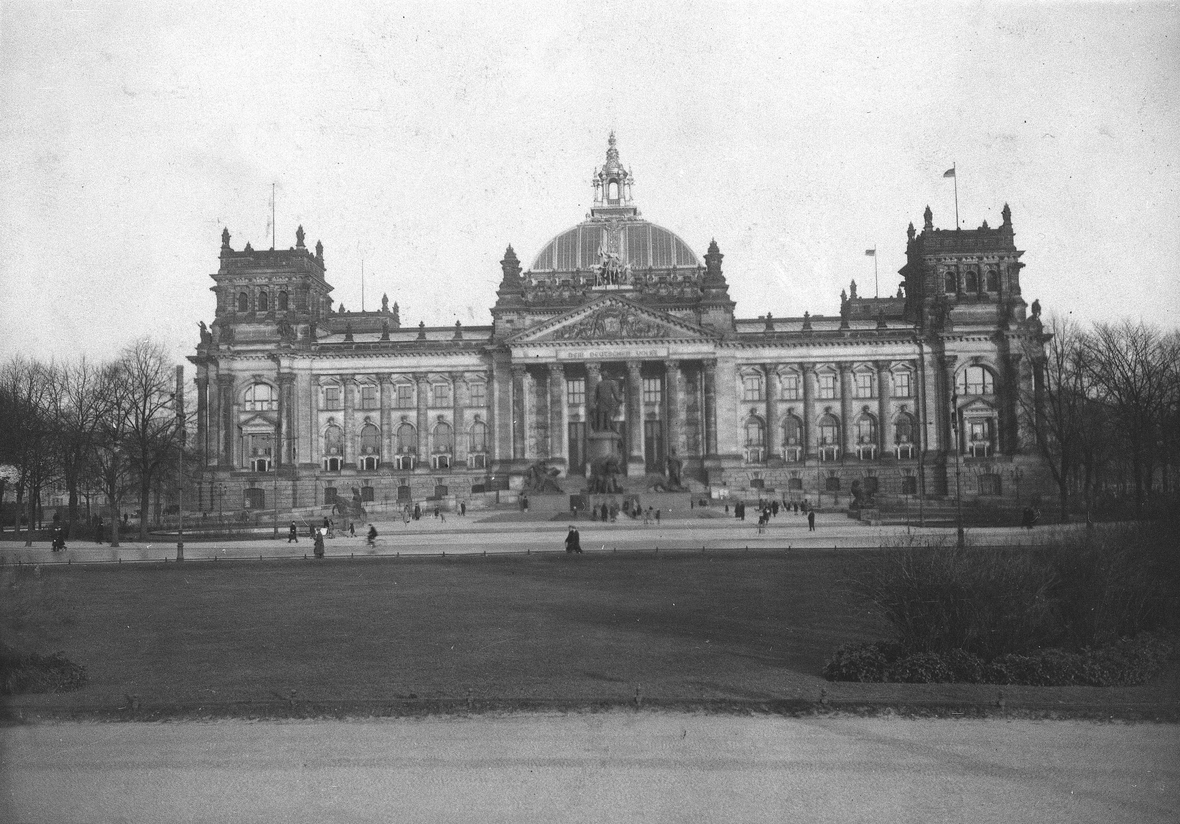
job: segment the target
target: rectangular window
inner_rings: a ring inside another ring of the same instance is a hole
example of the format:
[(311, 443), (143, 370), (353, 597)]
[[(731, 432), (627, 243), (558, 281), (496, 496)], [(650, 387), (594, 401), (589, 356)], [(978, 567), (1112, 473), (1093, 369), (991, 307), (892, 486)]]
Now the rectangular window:
[(785, 400), (798, 400), (802, 398), (801, 385), (801, 376), (794, 374), (786, 374), (781, 377), (781, 397)]
[(328, 410), (338, 410), (342, 408), (341, 391), (340, 387), (334, 386), (330, 386), (324, 388), (324, 408)]
[(362, 502), (374, 502), (374, 488), (371, 486), (361, 486), (361, 498)]
[(858, 373), (854, 376), (855, 380), (855, 390), (854, 397), (859, 398), (869, 398), (873, 396), (872, 375), (869, 373)]
[(893, 394), (897, 397), (912, 397), (912, 377), (910, 371), (901, 371), (893, 374)]
[(821, 399), (833, 399), (837, 397), (836, 389), (837, 381), (837, 375), (828, 373), (822, 373), (818, 375), (818, 397)]
[(472, 406), (482, 407), (486, 406), (486, 384), (481, 382), (469, 384), (469, 405)]
[(760, 375), (743, 376), (743, 401), (748, 402), (764, 401), (762, 379)]
[(365, 385), (361, 387), (361, 407), (364, 409), (374, 409), (378, 408), (378, 387), (371, 385)]
[(570, 406), (578, 406), (585, 403), (586, 387), (585, 379), (579, 378), (576, 378), (567, 380), (567, 401)]
[(433, 406), (446, 406), (450, 405), (451, 391), (449, 384), (443, 383), (436, 383), (432, 385)]
[(643, 403), (648, 404), (658, 404), (662, 402), (662, 381), (658, 378), (644, 378), (642, 381)]
[(413, 386), (409, 384), (398, 384), (396, 387), (396, 408), (413, 408)]

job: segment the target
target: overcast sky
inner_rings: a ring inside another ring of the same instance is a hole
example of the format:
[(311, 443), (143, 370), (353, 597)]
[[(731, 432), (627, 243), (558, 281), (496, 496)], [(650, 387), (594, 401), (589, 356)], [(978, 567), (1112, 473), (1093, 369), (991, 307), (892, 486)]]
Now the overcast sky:
[(1004, 202), (1012, 207), (1025, 299), (1088, 321), (1127, 316), (1175, 328), (1180, 310), (1180, 18), (1178, 5), (856, 5), (798, 4), (625, 3), (339, 3), (329, 12), (297, 4), (24, 4), (5, 1), (0, 9), (0, 353), (107, 357), (139, 334), (161, 338), (179, 360), (197, 344), (197, 320), (211, 321), (221, 228), (229, 227), (235, 246), (270, 247), (270, 188), (276, 184), (277, 246), (290, 247), (301, 223), (309, 246), (322, 239), (333, 296), (351, 310), (361, 307), (361, 261), (366, 273), (366, 308), (377, 308), (383, 291), (400, 304), (403, 325), (488, 324), (504, 248), (511, 243), (526, 266), (552, 236), (583, 219), (592, 199), (591, 177), (613, 128), (643, 216), (676, 232), (701, 256), (716, 237), (739, 316), (833, 314), (850, 278), (872, 295), (874, 262), (863, 251), (877, 248), (881, 293), (896, 292), (908, 225), (930, 204), (936, 227), (954, 226), (954, 190), (942, 172), (957, 164), (961, 225), (998, 224)]

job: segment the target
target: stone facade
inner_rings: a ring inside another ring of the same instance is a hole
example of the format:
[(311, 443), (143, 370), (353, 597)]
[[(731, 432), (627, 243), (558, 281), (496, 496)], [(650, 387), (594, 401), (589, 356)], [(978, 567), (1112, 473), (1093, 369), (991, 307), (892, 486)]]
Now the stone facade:
[(1018, 398), (1033, 388), (1043, 356), (1039, 314), (1026, 315), (1010, 210), (996, 229), (939, 230), (927, 208), (922, 232), (909, 227), (903, 284), (895, 298), (859, 298), (853, 282), (837, 317), (736, 319), (716, 241), (701, 260), (680, 237), (640, 216), (612, 134), (605, 164), (594, 172), (595, 206), (584, 222), (555, 236), (525, 271), (511, 246), (505, 252), (492, 326), (402, 329), (396, 304), (369, 313), (333, 309), (321, 243), (307, 250), (300, 227), (294, 248), (234, 251), (228, 230), (223, 232), (214, 319), (191, 360), (197, 367), (198, 447), (204, 455), (203, 507), (280, 506), (313, 507), (356, 489), (376, 502), (464, 497), (495, 489), (518, 488), (543, 460), (565, 493), (584, 490), (593, 399), (599, 381), (613, 380), (623, 396), (614, 420), (628, 485), (648, 488), (678, 460), (685, 484), (701, 495), (721, 490), (795, 498), (847, 497), (854, 484), (883, 496), (953, 495), (957, 467), (964, 496), (1009, 501), (1044, 483)]

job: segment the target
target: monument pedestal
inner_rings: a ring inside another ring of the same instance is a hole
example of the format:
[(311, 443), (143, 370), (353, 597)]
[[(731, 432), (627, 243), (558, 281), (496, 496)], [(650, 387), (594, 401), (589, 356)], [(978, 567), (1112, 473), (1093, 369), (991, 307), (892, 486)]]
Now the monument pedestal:
[(622, 437), (618, 432), (608, 431), (593, 431), (587, 434), (588, 481), (588, 491), (599, 492), (614, 492), (625, 464), (623, 452)]

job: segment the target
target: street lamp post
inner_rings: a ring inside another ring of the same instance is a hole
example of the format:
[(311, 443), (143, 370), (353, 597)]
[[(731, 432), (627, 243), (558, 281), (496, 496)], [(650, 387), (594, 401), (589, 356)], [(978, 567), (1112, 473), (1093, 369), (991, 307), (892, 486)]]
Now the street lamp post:
[(177, 562), (184, 561), (184, 516), (183, 512), (184, 502), (184, 453), (186, 437), (186, 432), (183, 422), (183, 413), (177, 413), (180, 420), (180, 439), (178, 459), (178, 525)]
[(956, 462), (956, 509), (957, 531), (957, 544), (960, 549), (965, 546), (965, 536), (962, 513), (961, 480), (961, 454), (957, 410), (957, 393), (952, 393), (951, 400), (951, 429)]

